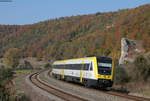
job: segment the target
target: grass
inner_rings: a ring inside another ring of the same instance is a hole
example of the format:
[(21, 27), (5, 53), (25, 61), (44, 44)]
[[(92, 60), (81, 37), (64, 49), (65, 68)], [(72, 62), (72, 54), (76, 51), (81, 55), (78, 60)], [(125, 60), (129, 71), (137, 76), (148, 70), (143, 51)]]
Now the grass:
[(149, 96), (150, 98), (150, 88), (149, 90), (143, 91), (143, 95)]
[(33, 72), (39, 71), (37, 70), (16, 70), (14, 71), (15, 73), (15, 77), (13, 81), (14, 81), (14, 87), (16, 91), (17, 95), (23, 95), (23, 100), (27, 99), (26, 100), (26, 101), (30, 101), (30, 97), (31, 96), (27, 95), (27, 91), (25, 91), (30, 89), (28, 88), (27, 87), (25, 81), (26, 76), (32, 73)]
[(41, 62), (37, 61), (37, 59), (36, 58), (28, 57), (29, 58), (21, 59), (20, 62), (25, 60), (29, 62), (30, 62), (33, 67), (33, 69), (29, 69), (17, 70), (13, 71), (15, 72), (15, 76), (14, 80), (16, 89), (19, 90), (23, 90), (22, 87), (23, 84), (26, 76), (29, 74), (33, 73), (34, 72), (41, 71), (39, 70), (43, 69), (44, 65), (48, 62), (44, 61), (39, 61)]
[(22, 91), (23, 90), (23, 86), (25, 78), (28, 74), (38, 71), (39, 70), (15, 70), (14, 73), (15, 71), (15, 76), (14, 80), (15, 84), (15, 87), (17, 91)]
[(26, 75), (31, 73), (35, 71), (36, 70), (15, 70), (14, 73), (15, 71), (15, 76), (17, 76), (17, 77), (22, 75)]
[[(150, 87), (149, 82), (144, 82), (140, 81), (142, 82), (131, 82), (124, 85), (124, 88), (130, 92), (130, 93), (139, 95), (144, 96), (150, 97)], [(121, 88), (121, 85), (115, 85), (112, 87), (117, 88)]]
[[(143, 95), (146, 96), (150, 97), (150, 87), (149, 83), (143, 83), (143, 85), (140, 85), (139, 88), (142, 88), (138, 90), (135, 90), (135, 92)], [(138, 88), (139, 87), (137, 87), (137, 88)]]

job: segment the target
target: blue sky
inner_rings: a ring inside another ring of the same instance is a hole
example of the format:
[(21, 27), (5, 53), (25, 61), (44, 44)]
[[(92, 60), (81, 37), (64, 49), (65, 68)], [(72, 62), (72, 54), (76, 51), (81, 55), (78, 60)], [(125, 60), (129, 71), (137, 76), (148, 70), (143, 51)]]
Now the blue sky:
[(116, 11), (120, 9), (129, 8), (133, 8), (146, 4), (150, 4), (150, 0), (12, 0), (12, 2), (0, 2), (0, 24), (17, 24), (21, 25), (26, 24), (32, 24), (37, 22), (60, 17), (67, 16), (77, 15), (88, 14), (92, 14), (97, 12), (101, 12)]

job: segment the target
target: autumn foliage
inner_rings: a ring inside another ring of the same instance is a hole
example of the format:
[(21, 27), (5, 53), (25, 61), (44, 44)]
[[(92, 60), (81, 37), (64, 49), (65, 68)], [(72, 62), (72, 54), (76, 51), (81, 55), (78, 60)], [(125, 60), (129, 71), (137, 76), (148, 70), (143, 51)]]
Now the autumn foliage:
[(5, 52), (4, 56), (4, 60), (6, 67), (12, 68), (16, 68), (18, 65), (19, 64), (20, 52), (17, 48), (13, 48), (9, 49), (9, 50)]
[(65, 17), (58, 18), (41, 22), (30, 25), (25, 25), (21, 26), (17, 25), (0, 25), (0, 56), (2, 57), (5, 52), (9, 49), (14, 47), (20, 49), (24, 57), (29, 56), (37, 57), (39, 58), (44, 57), (47, 59), (57, 59), (68, 58), (81, 57), (89, 55), (93, 55), (108, 56), (112, 57), (119, 58), (120, 52), (120, 41), (123, 36), (130, 39), (142, 40), (145, 50), (150, 52), (150, 6), (149, 4), (137, 8), (131, 9), (120, 10), (117, 12), (99, 13), (88, 15)]

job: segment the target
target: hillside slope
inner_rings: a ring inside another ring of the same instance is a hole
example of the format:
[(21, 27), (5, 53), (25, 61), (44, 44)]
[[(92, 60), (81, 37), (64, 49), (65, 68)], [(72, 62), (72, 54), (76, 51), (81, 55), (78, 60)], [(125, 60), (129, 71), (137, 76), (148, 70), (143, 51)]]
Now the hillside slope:
[(45, 21), (30, 25), (18, 26), (20, 25), (0, 25), (0, 56), (3, 56), (4, 52), (11, 48), (18, 48), (22, 51), (24, 56), (44, 57), (48, 59), (72, 58), (77, 57), (81, 57), (89, 55), (94, 55), (107, 56), (119, 58), (120, 52), (120, 41), (122, 37), (125, 37), (131, 39), (143, 40), (144, 47), (148, 52), (150, 49), (150, 4), (147, 5), (141, 6), (137, 8), (121, 10), (117, 12), (99, 13), (88, 15), (65, 17), (63, 17), (58, 19), (54, 19)]

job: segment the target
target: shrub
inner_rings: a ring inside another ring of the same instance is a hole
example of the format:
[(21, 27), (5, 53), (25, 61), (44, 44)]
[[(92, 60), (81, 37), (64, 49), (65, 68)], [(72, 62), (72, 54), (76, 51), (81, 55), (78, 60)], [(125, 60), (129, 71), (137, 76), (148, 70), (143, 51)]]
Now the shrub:
[(23, 93), (20, 93), (16, 94), (16, 98), (15, 96), (16, 101), (30, 101), (30, 98)]
[(7, 67), (11, 67), (14, 68), (18, 66), (20, 57), (20, 51), (16, 48), (13, 48), (9, 49), (9, 50), (5, 52), (4, 56), (4, 60), (5, 64)]
[(44, 65), (45, 70), (46, 68), (50, 68), (52, 66), (50, 65), (52, 64), (48, 63)]
[(16, 91), (11, 88), (13, 88), (13, 84), (12, 86), (11, 81), (13, 77), (13, 73), (12, 69), (8, 68), (0, 68), (0, 101), (30, 101), (30, 99), (23, 93), (16, 94)]
[(12, 69), (8, 68), (9, 69), (5, 68), (0, 68), (0, 85), (1, 83), (2, 82), (6, 80), (12, 79), (13, 75), (13, 73)]
[(150, 63), (148, 62), (150, 62), (149, 58), (147, 58), (143, 56), (140, 56), (135, 59), (133, 67), (131, 69), (132, 74), (131, 72), (130, 74), (131, 78), (135, 81), (142, 80), (147, 81), (150, 76)]
[(121, 84), (122, 85), (128, 82), (129, 81), (129, 77), (125, 69), (126, 68), (121, 67), (117, 67), (116, 69), (115, 78), (115, 84)]
[(0, 101), (9, 101), (10, 94), (11, 96), (12, 94), (10, 91), (11, 88), (7, 88), (7, 85), (9, 85), (12, 79), (13, 75), (12, 69), (6, 68), (0, 68)]
[(18, 101), (30, 101), (30, 98), (28, 96), (24, 95), (22, 95), (19, 99)]
[(96, 15), (97, 16), (103, 14), (101, 12), (97, 12)]
[(18, 69), (33, 69), (33, 67), (29, 61), (24, 60), (24, 63), (18, 65), (17, 68)]
[(42, 61), (42, 57), (37, 57), (36, 60), (38, 61)]

